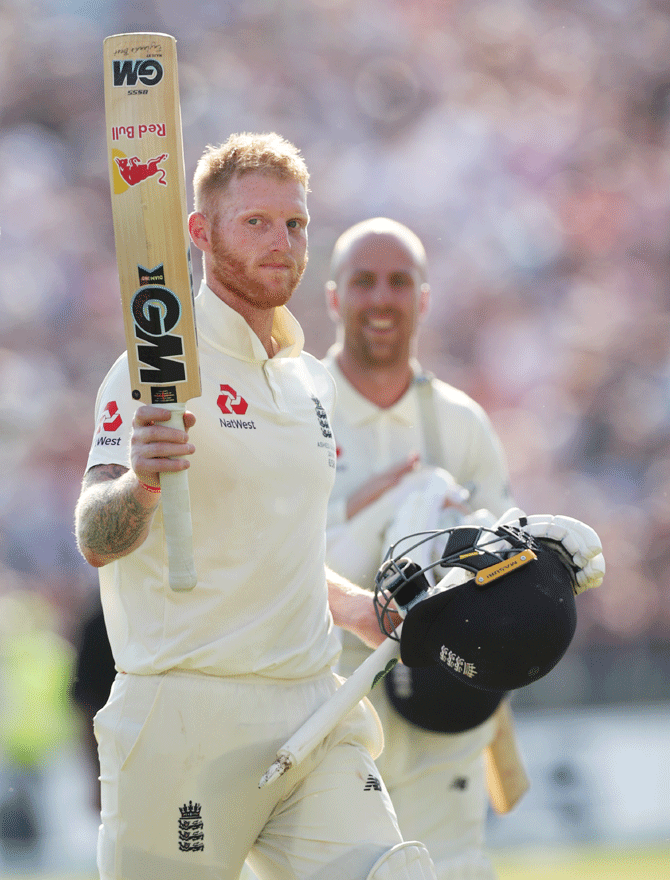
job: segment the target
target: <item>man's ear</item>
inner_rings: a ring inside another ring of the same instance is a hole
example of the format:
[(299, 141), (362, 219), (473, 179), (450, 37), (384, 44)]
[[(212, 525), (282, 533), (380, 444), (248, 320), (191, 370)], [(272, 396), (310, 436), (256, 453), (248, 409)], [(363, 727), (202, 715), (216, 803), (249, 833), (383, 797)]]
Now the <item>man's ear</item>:
[(427, 315), (430, 305), (430, 285), (427, 283), (423, 283), (420, 288), (419, 303), (419, 318), (422, 319)]
[(339, 311), (339, 298), (337, 290), (337, 285), (335, 281), (329, 280), (325, 285), (325, 293), (329, 316), (333, 322), (338, 323), (340, 318)]
[(209, 221), (203, 213), (199, 212), (194, 212), (189, 215), (188, 221), (189, 233), (194, 244), (203, 252), (209, 252), (211, 249), (211, 229)]

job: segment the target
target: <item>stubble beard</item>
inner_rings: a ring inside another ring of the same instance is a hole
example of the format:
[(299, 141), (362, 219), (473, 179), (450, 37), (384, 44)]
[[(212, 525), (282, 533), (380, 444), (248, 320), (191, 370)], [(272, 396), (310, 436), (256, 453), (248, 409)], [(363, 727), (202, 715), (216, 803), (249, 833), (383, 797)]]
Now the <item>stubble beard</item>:
[(290, 299), (301, 280), (307, 263), (307, 251), (300, 265), (292, 258), (287, 256), (283, 258), (287, 263), (290, 271), (281, 286), (270, 289), (261, 281), (253, 277), (244, 261), (228, 249), (219, 235), (214, 233), (211, 244), (214, 259), (211, 269), (212, 274), (216, 281), (224, 287), (236, 297), (251, 306), (265, 310), (285, 305)]
[(401, 336), (392, 341), (375, 343), (367, 338), (362, 328), (358, 327), (355, 335), (351, 331), (347, 334), (349, 341), (349, 348), (355, 360), (363, 367), (370, 370), (381, 370), (390, 369), (407, 363), (409, 359), (409, 343)]
[(403, 346), (399, 343), (381, 348), (369, 345), (366, 340), (354, 348), (354, 354), (356, 359), (360, 364), (368, 369), (389, 369), (399, 365), (404, 360), (403, 355)]

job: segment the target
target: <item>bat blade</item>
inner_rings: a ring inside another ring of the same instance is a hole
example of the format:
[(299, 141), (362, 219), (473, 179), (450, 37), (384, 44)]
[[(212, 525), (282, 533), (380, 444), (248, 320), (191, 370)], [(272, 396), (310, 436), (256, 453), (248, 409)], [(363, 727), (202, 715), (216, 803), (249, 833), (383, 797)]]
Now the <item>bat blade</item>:
[[(128, 33), (106, 37), (103, 49), (107, 146), (113, 221), (126, 343), (133, 400), (174, 410), (169, 425), (182, 428), (185, 401), (201, 395), (186, 203), (186, 192), (177, 65), (176, 42), (172, 36), (158, 33)], [(196, 580), (192, 546), (192, 532), (187, 471), (161, 474), (163, 518), (170, 571), (170, 585), (173, 590), (191, 590)]]
[(529, 789), (530, 784), (517, 743), (511, 711), (507, 700), (503, 700), (496, 712), (497, 726), (494, 738), (484, 751), (487, 785), (491, 802), (497, 813), (504, 814), (511, 810)]

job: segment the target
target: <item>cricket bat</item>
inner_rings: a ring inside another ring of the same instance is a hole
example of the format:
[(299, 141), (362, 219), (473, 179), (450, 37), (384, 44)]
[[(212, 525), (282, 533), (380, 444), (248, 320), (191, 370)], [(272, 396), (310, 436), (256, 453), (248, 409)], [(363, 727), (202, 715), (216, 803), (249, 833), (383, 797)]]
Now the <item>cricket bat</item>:
[(291, 768), (298, 765), (372, 689), (397, 663), (400, 652), (400, 642), (388, 637), (354, 672), (340, 687), (284, 744), (277, 752), (275, 761), (266, 771), (259, 782), (259, 788), (273, 782)]
[[(395, 638), (387, 637), (366, 659), (326, 702), (321, 705), (277, 751), (275, 760), (264, 773), (259, 782), (259, 788), (273, 782), (287, 771), (301, 762), (335, 727), (384, 677), (398, 662), (400, 654), (400, 639), (402, 626), (402, 621), (395, 626)], [(395, 607), (403, 620), (411, 607), (426, 597), (428, 584), (424, 577), (423, 582), (415, 581), (413, 587), (403, 593), (395, 591)], [(391, 594), (411, 571), (404, 563), (414, 564), (408, 560), (400, 559), (387, 572), (386, 577), (381, 579), (380, 586)]]
[(490, 800), (497, 813), (502, 814), (509, 812), (529, 789), (530, 783), (518, 748), (509, 701), (504, 699), (496, 711), (497, 727), (493, 740), (484, 750), (487, 785)]
[[(172, 410), (169, 426), (182, 429), (186, 401), (201, 394), (191, 268), (176, 49), (176, 40), (170, 35), (158, 33), (128, 33), (106, 37), (103, 48), (105, 113), (112, 210), (124, 326), (133, 400), (156, 405)], [(170, 587), (177, 592), (192, 589), (196, 583), (187, 471), (161, 474), (162, 512), (168, 555)]]

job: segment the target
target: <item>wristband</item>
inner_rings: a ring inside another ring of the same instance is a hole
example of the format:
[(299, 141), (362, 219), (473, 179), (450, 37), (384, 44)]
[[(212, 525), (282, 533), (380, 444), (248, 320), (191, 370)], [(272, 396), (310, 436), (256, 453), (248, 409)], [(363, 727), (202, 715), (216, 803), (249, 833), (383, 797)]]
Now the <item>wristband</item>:
[(139, 484), (145, 489), (151, 493), (160, 494), (161, 492), (161, 486), (152, 486), (145, 483), (138, 479)]

